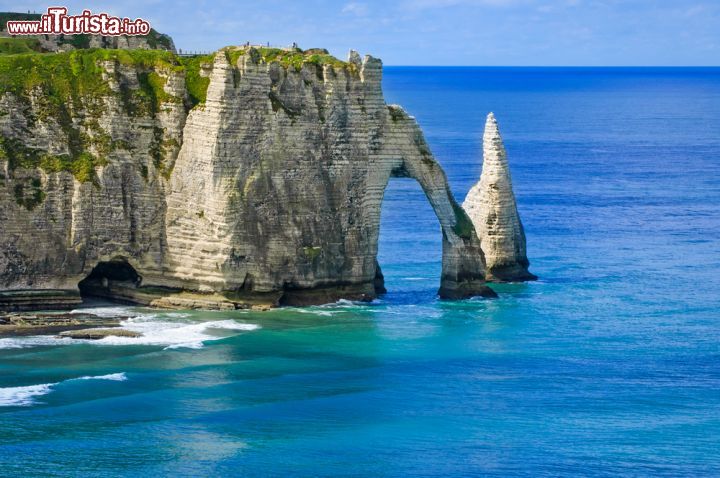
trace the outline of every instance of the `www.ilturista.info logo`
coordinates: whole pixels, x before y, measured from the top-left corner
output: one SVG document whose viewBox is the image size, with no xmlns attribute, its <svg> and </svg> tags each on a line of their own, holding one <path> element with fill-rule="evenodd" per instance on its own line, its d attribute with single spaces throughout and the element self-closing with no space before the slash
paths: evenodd
<svg viewBox="0 0 720 478">
<path fill-rule="evenodd" d="M 41 15 L 41 20 L 7 21 L 6 28 L 7 33 L 11 35 L 71 34 L 88 34 L 108 36 L 133 35 L 145 35 L 149 33 L 151 28 L 148 22 L 140 18 L 133 20 L 111 16 L 105 13 L 94 14 L 89 10 L 83 10 L 82 14 L 73 16 L 67 14 L 67 7 L 49 7 L 46 14 Z"/>
</svg>

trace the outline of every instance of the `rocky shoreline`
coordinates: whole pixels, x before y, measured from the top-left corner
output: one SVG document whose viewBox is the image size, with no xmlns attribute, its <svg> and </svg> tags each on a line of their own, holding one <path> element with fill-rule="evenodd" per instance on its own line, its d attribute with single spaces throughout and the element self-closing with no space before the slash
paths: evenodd
<svg viewBox="0 0 720 478">
<path fill-rule="evenodd" d="M 143 334 L 133 331 L 117 328 L 102 328 L 100 329 L 86 329 L 65 331 L 58 334 L 58 337 L 65 338 L 91 340 L 99 340 L 108 337 L 116 337 L 137 338 L 142 336 Z"/>
<path fill-rule="evenodd" d="M 99 339 L 109 336 L 137 337 L 141 335 L 135 332 L 125 330 L 120 328 L 121 322 L 129 317 L 103 317 L 93 314 L 77 312 L 71 313 L 16 313 L 0 314 L 0 338 L 42 335 L 57 335 L 61 337 L 67 337 L 77 339 Z"/>
</svg>

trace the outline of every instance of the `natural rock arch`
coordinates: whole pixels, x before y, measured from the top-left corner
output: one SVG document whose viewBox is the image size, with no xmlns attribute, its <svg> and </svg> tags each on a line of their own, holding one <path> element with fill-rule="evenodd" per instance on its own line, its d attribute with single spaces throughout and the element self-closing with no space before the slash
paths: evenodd
<svg viewBox="0 0 720 478">
<path fill-rule="evenodd" d="M 453 198 L 443 170 L 434 159 L 416 122 L 399 107 L 386 105 L 381 94 L 381 61 L 366 56 L 362 62 L 351 54 L 357 69 L 336 69 L 306 65 L 299 71 L 256 61 L 251 55 L 240 56 L 236 65 L 229 64 L 227 56 L 218 54 L 212 69 L 205 108 L 191 111 L 184 130 L 184 142 L 174 166 L 168 194 L 166 268 L 173 271 L 162 278 L 180 287 L 220 289 L 238 301 L 270 300 L 293 305 L 333 301 L 342 298 L 366 300 L 374 298 L 381 201 L 391 175 L 411 176 L 420 183 L 439 220 L 443 236 L 443 266 L 439 295 L 444 298 L 461 298 L 477 295 L 495 295 L 484 283 L 483 256 L 471 221 Z M 208 124 L 217 134 L 207 135 Z"/>
<path fill-rule="evenodd" d="M 493 297 L 497 294 L 485 285 L 484 266 L 484 258 L 479 241 L 472 223 L 463 209 L 455 200 L 450 190 L 445 173 L 433 157 L 420 129 L 414 119 L 408 115 L 397 105 L 387 106 L 389 121 L 385 122 L 384 142 L 381 150 L 371 162 L 376 161 L 379 167 L 370 169 L 377 172 L 377 178 L 382 186 L 382 196 L 368 217 L 373 218 L 373 239 L 371 247 L 376 259 L 380 228 L 379 224 L 381 201 L 391 177 L 401 177 L 415 179 L 421 187 L 438 220 L 442 236 L 442 269 L 438 294 L 441 298 L 456 299 L 478 296 Z"/>
<path fill-rule="evenodd" d="M 9 162 L 0 156 L 0 169 L 9 180 L 0 190 L 0 251 L 0 287 L 7 290 L 74 289 L 97 263 L 122 254 L 144 280 L 135 297 L 137 302 L 177 307 L 239 307 L 332 302 L 340 298 L 368 300 L 376 296 L 377 252 L 382 198 L 390 176 L 403 175 L 418 180 L 439 219 L 443 238 L 443 263 L 439 296 L 453 298 L 495 294 L 485 285 L 483 256 L 473 225 L 450 193 L 444 172 L 432 156 L 416 122 L 399 107 L 386 105 L 381 91 L 382 67 L 380 60 L 351 53 L 348 61 L 304 62 L 297 67 L 265 58 L 253 47 L 218 52 L 198 68 L 209 84 L 203 104 L 187 110 L 188 92 L 185 73 L 152 66 L 151 73 L 162 76 L 165 94 L 157 98 L 162 107 L 136 111 L 133 117 L 122 102 L 121 85 L 137 85 L 150 66 L 103 62 L 110 93 L 100 98 L 109 113 L 95 120 L 114 147 L 104 152 L 106 159 L 84 182 L 69 172 L 18 167 L 11 172 Z M 52 122 L 35 124 L 23 116 L 26 108 L 6 94 L 15 116 L 0 116 L 0 132 L 25 145 L 38 159 L 51 148 L 59 154 L 68 149 L 65 132 Z M 12 194 L 16 182 L 40 175 L 38 190 L 43 202 L 31 208 L 18 203 Z M 27 125 L 27 136 L 19 137 L 14 123 Z M 79 134 L 98 134 L 85 124 Z M 30 111 L 37 117 L 37 105 L 29 104 Z"/>
</svg>

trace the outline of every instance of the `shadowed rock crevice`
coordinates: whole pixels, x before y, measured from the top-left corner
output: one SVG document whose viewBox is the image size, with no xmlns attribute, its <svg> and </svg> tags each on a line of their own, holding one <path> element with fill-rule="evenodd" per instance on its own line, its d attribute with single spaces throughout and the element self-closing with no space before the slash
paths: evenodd
<svg viewBox="0 0 720 478">
<path fill-rule="evenodd" d="M 141 284 L 142 278 L 132 266 L 123 258 L 117 258 L 104 262 L 99 262 L 91 271 L 86 278 L 79 282 L 78 286 L 81 295 L 84 299 L 92 297 L 104 298 L 112 300 L 135 302 L 130 299 L 128 292 L 138 288 Z"/>
<path fill-rule="evenodd" d="M 379 296 L 388 292 L 385 286 L 384 276 L 381 269 L 380 265 L 376 262 L 376 270 L 375 274 L 374 285 L 375 293 Z"/>
</svg>

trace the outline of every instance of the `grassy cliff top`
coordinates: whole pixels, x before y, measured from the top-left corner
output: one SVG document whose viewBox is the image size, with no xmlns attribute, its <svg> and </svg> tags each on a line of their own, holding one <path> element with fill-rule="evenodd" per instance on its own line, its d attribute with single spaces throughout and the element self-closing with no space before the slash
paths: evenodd
<svg viewBox="0 0 720 478">
<path fill-rule="evenodd" d="M 188 110 L 205 102 L 210 79 L 207 74 L 217 53 L 193 56 L 181 56 L 166 50 L 76 49 L 63 52 L 40 52 L 38 39 L 0 37 L 0 98 L 9 93 L 22 103 L 33 104 L 33 120 L 52 119 L 67 137 L 68 151 L 63 154 L 53 154 L 28 146 L 13 138 L 0 136 L 0 162 L 7 162 L 10 170 L 39 168 L 49 173 L 63 171 L 71 172 L 80 182 L 96 182 L 96 168 L 106 163 L 107 155 L 116 149 L 129 147 L 122 141 L 112 139 L 96 120 L 106 113 L 105 97 L 115 96 L 131 117 L 154 117 L 169 103 L 183 103 Z M 242 55 L 247 55 L 257 64 L 278 63 L 286 68 L 300 70 L 304 65 L 329 66 L 356 71 L 356 64 L 339 61 L 325 50 L 315 49 L 310 50 L 250 47 L 229 47 L 221 51 L 234 66 Z M 15 190 L 17 202 L 30 210 L 42 201 L 39 185 L 19 185 Z M 124 66 L 137 81 L 122 81 L 111 87 L 107 63 Z M 185 93 L 165 89 L 168 77 L 174 74 L 185 75 Z M 166 175 L 162 146 L 159 141 L 154 160 L 159 171 Z"/>
<path fill-rule="evenodd" d="M 192 57 L 181 57 L 169 51 L 157 50 L 87 49 L 56 53 L 39 53 L 33 50 L 35 40 L 27 38 L 0 38 L 0 95 L 10 92 L 20 97 L 25 97 L 34 89 L 39 87 L 49 99 L 58 102 L 68 102 L 83 97 L 94 97 L 108 93 L 107 82 L 103 79 L 101 62 L 110 61 L 137 68 L 141 71 L 185 72 L 187 89 L 192 105 L 204 102 L 209 79 L 202 76 L 200 71 L 204 64 L 212 64 L 213 55 L 205 55 Z M 155 96 L 163 96 L 162 85 L 155 84 Z"/>
<path fill-rule="evenodd" d="M 20 37 L 16 38 L 10 37 L 0 37 L 0 55 L 27 53 L 40 53 L 44 52 L 39 42 L 36 38 Z"/>
<path fill-rule="evenodd" d="M 37 39 L 25 37 L 21 38 L 0 38 L 0 95 L 10 92 L 20 97 L 27 96 L 33 89 L 40 87 L 45 95 L 58 102 L 68 102 L 81 97 L 96 96 L 107 93 L 107 83 L 102 78 L 101 62 L 111 61 L 145 70 L 173 72 L 185 72 L 186 86 L 192 105 L 204 102 L 209 79 L 201 74 L 202 69 L 213 62 L 214 54 L 191 56 L 180 56 L 166 50 L 81 49 L 52 53 L 42 52 Z M 227 47 L 223 49 L 229 61 L 235 66 L 240 56 L 250 56 L 256 62 L 272 63 L 276 62 L 286 68 L 292 68 L 298 71 L 305 65 L 329 66 L 355 71 L 356 64 L 339 60 L 323 49 L 302 50 L 298 48 L 281 49 L 282 48 L 249 47 Z M 161 87 L 156 90 L 157 97 L 162 95 Z"/>
<path fill-rule="evenodd" d="M 119 50 L 101 49 L 75 50 L 59 53 L 39 53 L 32 51 L 31 44 L 24 45 L 32 52 L 14 53 L 22 48 L 16 44 L 0 42 L 0 48 L 5 54 L 0 55 L 0 94 L 11 92 L 19 96 L 23 96 L 36 87 L 40 87 L 50 96 L 67 102 L 71 96 L 98 93 L 103 84 L 101 61 L 114 61 L 124 64 L 153 69 L 183 70 L 183 66 L 172 52 L 161 50 Z"/>
<path fill-rule="evenodd" d="M 285 68 L 293 68 L 298 71 L 306 64 L 312 64 L 320 66 L 327 65 L 338 68 L 355 68 L 354 64 L 340 60 L 329 54 L 327 50 L 315 48 L 304 50 L 297 48 L 277 48 L 250 46 L 234 46 L 224 48 L 225 51 L 231 64 L 235 65 L 238 60 L 241 56 L 249 55 L 256 60 L 261 60 L 266 63 L 278 62 Z"/>
</svg>

